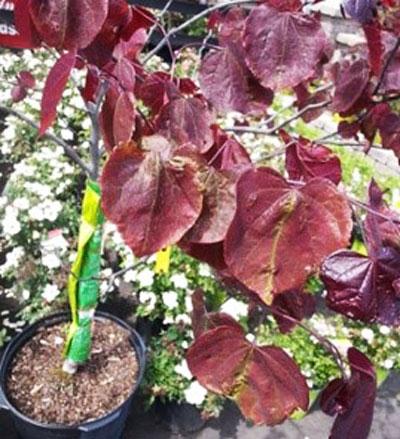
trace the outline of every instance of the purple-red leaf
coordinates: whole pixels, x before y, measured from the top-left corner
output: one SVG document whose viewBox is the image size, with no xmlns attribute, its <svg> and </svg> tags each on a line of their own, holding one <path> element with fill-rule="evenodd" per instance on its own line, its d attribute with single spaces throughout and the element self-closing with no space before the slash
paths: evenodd
<svg viewBox="0 0 400 439">
<path fill-rule="evenodd" d="M 337 185 L 341 180 L 342 173 L 340 159 L 328 148 L 324 146 L 316 144 L 302 137 L 295 139 L 285 132 L 281 132 L 281 136 L 287 145 L 286 152 L 286 166 L 290 179 L 295 180 L 303 180 L 307 182 L 316 177 L 323 177 L 328 179 Z"/>
<path fill-rule="evenodd" d="M 377 322 L 388 325 L 395 326 L 400 326 L 400 298 L 394 286 L 400 277 L 400 252 L 391 247 L 383 247 L 374 258 L 361 255 L 351 251 L 340 251 L 327 258 L 322 265 L 322 279 L 327 289 L 327 304 L 331 309 L 352 319 L 368 322 Z"/>
<path fill-rule="evenodd" d="M 148 142 L 153 148 L 145 152 L 131 143 L 114 148 L 105 166 L 101 180 L 102 186 L 102 204 L 105 215 L 111 221 L 116 224 L 125 241 L 137 256 L 149 255 L 169 245 L 176 244 L 193 225 L 199 216 L 202 208 L 202 197 L 198 174 L 197 165 L 192 158 L 179 151 L 172 155 L 171 148 L 167 149 L 165 140 L 156 140 Z"/>
<path fill-rule="evenodd" d="M 213 329 L 219 326 L 231 326 L 235 329 L 239 328 L 241 330 L 240 324 L 235 321 L 232 317 L 227 314 L 218 312 L 209 312 L 207 311 L 204 299 L 204 294 L 201 289 L 197 289 L 192 296 L 193 313 L 192 311 L 192 322 L 195 338 L 197 338 L 203 333 L 211 329 Z"/>
<path fill-rule="evenodd" d="M 290 12 L 281 12 L 274 8 L 265 5 L 261 5 L 252 9 L 247 20 L 245 34 L 246 60 L 250 69 L 264 87 L 277 90 L 297 85 L 313 76 L 320 62 L 325 55 L 328 44 L 326 36 L 318 19 L 308 15 Z"/>
<path fill-rule="evenodd" d="M 124 143 L 128 142 L 131 138 L 135 127 L 135 111 L 133 101 L 134 98 L 132 93 L 128 92 L 122 92 L 118 98 L 115 107 L 113 117 L 113 131 L 114 145 L 118 145 L 120 143 Z"/>
<path fill-rule="evenodd" d="M 332 252 L 346 246 L 349 240 L 352 228 L 351 213 L 347 200 L 330 181 L 320 178 L 313 179 L 303 187 L 294 189 L 276 172 L 268 168 L 246 171 L 239 180 L 237 188 L 237 211 L 224 243 L 225 260 L 232 274 L 250 289 L 255 291 L 265 303 L 271 304 L 274 296 L 287 290 L 300 288 L 309 276 L 316 271 L 324 258 Z"/>
<path fill-rule="evenodd" d="M 157 122 L 160 133 L 173 142 L 178 146 L 188 143 L 195 145 L 200 153 L 205 153 L 210 149 L 213 143 L 212 131 L 210 127 L 213 121 L 211 113 L 203 101 L 195 97 L 191 98 L 177 97 L 163 107 Z"/>
<path fill-rule="evenodd" d="M 312 316 L 315 310 L 316 304 L 315 298 L 310 294 L 297 290 L 292 290 L 283 293 L 275 297 L 273 302 L 272 311 L 273 315 L 279 326 L 279 330 L 283 333 L 290 333 L 296 326 L 296 321 L 300 322 L 303 318 L 308 318 Z M 285 318 L 286 314 L 289 318 Z"/>
<path fill-rule="evenodd" d="M 373 418 L 374 404 L 376 396 L 376 375 L 373 365 L 367 357 L 355 348 L 350 348 L 348 352 L 348 358 L 352 375 L 348 379 L 344 378 L 333 380 L 321 394 L 321 407 L 324 412 L 332 416 L 337 415 L 331 432 L 330 439 L 341 439 L 348 438 L 367 439 L 369 434 Z"/>
<path fill-rule="evenodd" d="M 273 97 L 272 91 L 265 89 L 259 85 L 257 87 L 257 82 L 245 64 L 243 59 L 238 59 L 237 54 L 232 51 L 229 47 L 208 54 L 203 61 L 201 66 L 199 79 L 202 90 L 205 96 L 219 112 L 232 111 L 236 111 L 245 114 L 258 114 L 263 112 L 272 101 Z"/>
<path fill-rule="evenodd" d="M 76 51 L 71 51 L 61 56 L 57 61 L 50 71 L 46 80 L 41 101 L 41 114 L 39 134 L 42 136 L 53 123 L 56 117 L 57 106 L 58 106 L 76 60 Z"/>
<path fill-rule="evenodd" d="M 334 79 L 335 87 L 335 91 L 332 104 L 335 112 L 346 113 L 353 109 L 366 91 L 369 79 L 370 71 L 367 61 L 363 59 L 361 59 L 350 64 L 348 61 L 343 62 L 338 68 Z"/>
<path fill-rule="evenodd" d="M 248 342 L 244 336 L 243 330 L 238 326 L 220 326 L 215 329 L 204 332 L 189 349 L 187 356 L 188 365 L 193 374 L 203 386 L 215 393 L 227 396 L 235 400 L 244 416 L 257 424 L 275 425 L 281 423 L 297 409 L 308 410 L 308 390 L 306 382 L 295 362 L 282 349 L 272 346 L 257 346 Z"/>
<path fill-rule="evenodd" d="M 64 48 L 69 50 L 78 48 L 84 48 L 89 45 L 100 31 L 107 16 L 108 10 L 108 0 L 29 0 L 29 7 L 32 19 L 38 33 L 43 41 L 50 46 L 58 48 Z"/>
<path fill-rule="evenodd" d="M 136 73 L 134 68 L 132 64 L 128 59 L 124 58 L 120 58 L 116 64 L 114 68 L 114 74 L 119 83 L 125 91 L 134 92 L 135 86 L 135 79 Z"/>
<path fill-rule="evenodd" d="M 217 270 L 223 270 L 227 268 L 224 258 L 223 251 L 223 243 L 221 242 L 216 243 L 212 244 L 197 244 L 183 239 L 179 243 L 180 248 L 188 254 L 193 257 L 199 260 L 208 264 L 212 267 Z"/>
<path fill-rule="evenodd" d="M 384 50 L 384 45 L 382 39 L 382 31 L 380 25 L 376 20 L 372 22 L 364 25 L 363 28 L 367 41 L 368 48 L 369 54 L 369 64 L 371 69 L 375 76 L 379 76 L 383 66 Z"/>
<path fill-rule="evenodd" d="M 235 180 L 233 176 L 226 172 L 218 171 L 210 167 L 203 177 L 204 193 L 203 207 L 200 215 L 194 226 L 188 232 L 184 238 L 195 243 L 209 244 L 219 242 L 224 240 L 227 232 L 236 210 L 236 201 Z"/>
</svg>

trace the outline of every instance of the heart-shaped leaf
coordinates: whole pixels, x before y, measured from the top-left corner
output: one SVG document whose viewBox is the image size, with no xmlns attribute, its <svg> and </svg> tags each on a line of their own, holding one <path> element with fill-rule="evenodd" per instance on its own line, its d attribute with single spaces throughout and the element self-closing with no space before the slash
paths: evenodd
<svg viewBox="0 0 400 439">
<path fill-rule="evenodd" d="M 102 176 L 102 205 L 106 217 L 117 225 L 127 245 L 132 249 L 136 256 L 140 256 L 152 254 L 165 247 L 177 243 L 193 225 L 201 213 L 203 199 L 198 174 L 197 165 L 192 158 L 178 151 L 173 155 L 168 151 L 154 149 L 144 152 L 132 143 L 128 143 L 119 147 L 114 148 L 104 168 Z"/>
<path fill-rule="evenodd" d="M 326 54 L 328 43 L 327 38 L 318 20 L 312 16 L 286 11 L 282 12 L 264 4 L 252 9 L 246 23 L 244 42 L 246 49 L 246 60 L 250 69 L 264 87 L 278 90 L 297 85 L 313 76 L 319 63 Z"/>
<path fill-rule="evenodd" d="M 281 423 L 297 409 L 308 410 L 308 390 L 306 382 L 295 362 L 282 349 L 272 346 L 257 346 L 247 341 L 240 325 L 221 326 L 205 332 L 199 336 L 189 350 L 187 356 L 188 365 L 192 373 L 204 387 L 215 393 L 230 397 L 236 401 L 244 416 L 257 424 L 275 425 Z"/>
<path fill-rule="evenodd" d="M 32 19 L 38 33 L 43 41 L 47 44 L 52 47 L 69 49 L 84 48 L 89 45 L 100 31 L 108 13 L 108 0 L 30 0 L 29 7 Z"/>
<path fill-rule="evenodd" d="M 246 171 L 239 180 L 237 188 L 237 211 L 224 243 L 225 260 L 232 274 L 250 289 L 255 291 L 265 303 L 271 304 L 274 296 L 287 290 L 301 288 L 308 277 L 317 270 L 324 258 L 334 251 L 344 247 L 348 244 L 352 228 L 351 211 L 345 198 L 330 181 L 320 178 L 313 179 L 303 187 L 294 189 L 276 172 L 268 168 Z"/>
<path fill-rule="evenodd" d="M 195 97 L 191 98 L 177 97 L 164 106 L 159 116 L 158 123 L 159 132 L 178 146 L 188 143 L 195 145 L 200 153 L 204 153 L 210 149 L 213 143 L 212 131 L 210 127 L 212 123 L 212 115 L 203 101 Z"/>
</svg>

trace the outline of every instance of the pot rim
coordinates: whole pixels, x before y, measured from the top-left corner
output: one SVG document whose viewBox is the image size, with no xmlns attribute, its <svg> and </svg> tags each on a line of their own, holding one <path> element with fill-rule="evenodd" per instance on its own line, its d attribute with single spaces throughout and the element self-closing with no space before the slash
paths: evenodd
<svg viewBox="0 0 400 439">
<path fill-rule="evenodd" d="M 96 311 L 95 316 L 95 320 L 110 320 L 129 332 L 131 335 L 130 340 L 132 347 L 135 351 L 139 367 L 136 381 L 128 397 L 121 404 L 111 411 L 100 417 L 90 421 L 75 425 L 66 425 L 50 423 L 47 424 L 36 421 L 28 417 L 18 410 L 8 399 L 5 387 L 8 369 L 12 359 L 22 346 L 28 342 L 38 331 L 42 327 L 49 327 L 65 321 L 69 321 L 69 312 L 65 311 L 47 316 L 26 327 L 23 331 L 15 336 L 8 344 L 0 360 L 0 399 L 3 398 L 7 410 L 11 411 L 13 415 L 34 426 L 46 429 L 59 430 L 71 430 L 87 431 L 97 427 L 98 424 L 108 420 L 108 418 L 113 418 L 135 394 L 142 380 L 145 368 L 146 358 L 145 354 L 146 348 L 143 340 L 139 333 L 127 323 L 114 315 L 101 311 Z M 15 345 L 21 342 L 21 346 L 15 349 Z M 7 358 L 13 349 L 15 350 L 7 361 Z M 31 336 L 27 337 L 27 332 L 32 332 Z"/>
</svg>

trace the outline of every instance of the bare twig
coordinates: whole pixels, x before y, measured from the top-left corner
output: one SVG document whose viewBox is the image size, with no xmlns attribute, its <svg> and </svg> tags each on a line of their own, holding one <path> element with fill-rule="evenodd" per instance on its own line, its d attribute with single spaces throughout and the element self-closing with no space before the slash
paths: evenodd
<svg viewBox="0 0 400 439">
<path fill-rule="evenodd" d="M 219 9 L 236 5 L 245 4 L 254 4 L 256 0 L 232 0 L 223 3 L 219 3 L 214 5 L 198 14 L 191 17 L 191 18 L 180 25 L 171 29 L 157 45 L 154 49 L 149 52 L 143 61 L 144 65 L 146 63 L 165 46 L 171 37 L 177 33 L 185 29 L 192 24 L 201 19 L 205 17 L 212 12 Z"/>
<path fill-rule="evenodd" d="M 386 73 L 400 46 L 400 36 L 397 40 L 395 45 L 391 51 L 387 59 L 381 74 L 372 94 L 375 95 L 378 93 L 380 88 L 382 84 Z"/>
<path fill-rule="evenodd" d="M 92 172 L 88 164 L 83 161 L 72 147 L 72 146 L 67 143 L 53 133 L 47 131 L 42 137 L 47 139 L 62 147 L 69 158 L 73 161 L 84 171 L 87 176 L 93 177 Z M 7 113 L 16 117 L 35 129 L 39 131 L 39 125 L 24 114 L 17 110 L 1 105 L 0 106 L 0 111 Z"/>
<path fill-rule="evenodd" d="M 262 305 L 269 311 L 273 314 L 278 315 L 283 318 L 299 326 L 311 335 L 315 337 L 320 343 L 324 348 L 328 352 L 332 355 L 340 370 L 343 376 L 345 377 L 347 376 L 345 368 L 343 359 L 339 351 L 335 345 L 331 341 L 317 333 L 316 331 L 308 326 L 297 319 L 281 311 L 272 305 Z"/>
<path fill-rule="evenodd" d="M 109 280 L 107 288 L 105 292 L 105 294 L 109 293 L 111 290 L 114 284 L 115 280 L 122 276 L 126 273 L 131 270 L 134 270 L 145 264 L 148 260 L 149 259 L 148 257 L 141 260 L 136 263 L 118 271 L 114 273 L 108 278 Z"/>
<path fill-rule="evenodd" d="M 224 128 L 225 131 L 240 133 L 251 133 L 265 135 L 273 135 L 277 132 L 309 111 L 325 107 L 329 105 L 331 101 L 329 100 L 318 103 L 311 104 L 305 107 L 292 116 L 281 123 L 270 129 L 261 128 L 257 127 L 243 127 L 239 126 L 229 127 Z M 277 116 L 272 116 L 274 117 L 268 119 L 265 123 L 268 123 Z"/>
</svg>

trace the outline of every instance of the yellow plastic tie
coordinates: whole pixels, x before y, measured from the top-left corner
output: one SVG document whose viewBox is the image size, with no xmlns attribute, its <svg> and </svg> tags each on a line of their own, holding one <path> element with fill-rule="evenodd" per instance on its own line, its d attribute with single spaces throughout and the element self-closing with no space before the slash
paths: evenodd
<svg viewBox="0 0 400 439">
<path fill-rule="evenodd" d="M 156 259 L 154 271 L 157 274 L 162 274 L 162 273 L 166 274 L 169 272 L 170 264 L 171 250 L 171 246 L 169 246 L 156 253 Z"/>
</svg>

